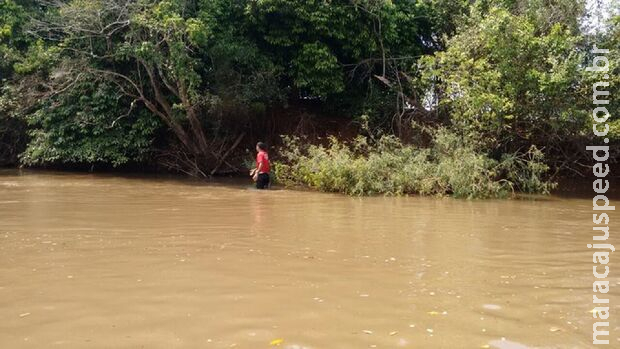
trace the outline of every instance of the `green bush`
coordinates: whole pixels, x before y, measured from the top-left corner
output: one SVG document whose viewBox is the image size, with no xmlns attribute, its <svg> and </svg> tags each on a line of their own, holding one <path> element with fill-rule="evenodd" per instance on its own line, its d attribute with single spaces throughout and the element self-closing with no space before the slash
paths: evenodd
<svg viewBox="0 0 620 349">
<path fill-rule="evenodd" d="M 30 140 L 25 150 L 21 155 L 21 161 L 24 165 L 31 166 L 50 164 L 84 164 L 107 163 L 118 166 L 134 161 L 138 162 L 147 159 L 150 154 L 157 130 L 162 126 L 159 120 L 151 117 L 144 109 L 132 111 L 132 106 L 118 93 L 113 85 L 105 83 L 87 81 L 77 83 L 75 88 L 71 91 L 53 98 L 39 109 L 25 117 L 29 127 Z"/>
<path fill-rule="evenodd" d="M 553 185 L 541 178 L 548 169 L 542 162 L 542 153 L 534 147 L 524 154 L 505 154 L 499 162 L 481 152 L 472 138 L 459 136 L 446 128 L 433 131 L 433 142 L 429 148 L 421 148 L 405 144 L 393 136 L 383 136 L 376 140 L 360 136 L 350 143 L 343 143 L 332 137 L 327 146 L 307 144 L 297 137 L 283 136 L 284 144 L 280 152 L 282 160 L 274 163 L 276 181 L 287 186 L 307 186 L 321 191 L 345 193 L 351 195 L 371 195 L 375 194 L 398 195 L 410 194 L 431 195 L 450 195 L 461 198 L 507 197 L 517 191 L 547 194 Z"/>
</svg>

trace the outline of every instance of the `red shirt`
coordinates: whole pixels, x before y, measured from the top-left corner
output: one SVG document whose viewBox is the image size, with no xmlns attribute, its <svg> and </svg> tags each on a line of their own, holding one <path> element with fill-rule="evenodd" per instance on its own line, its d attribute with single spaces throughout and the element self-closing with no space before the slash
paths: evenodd
<svg viewBox="0 0 620 349">
<path fill-rule="evenodd" d="M 256 166 L 258 169 L 259 164 L 262 163 L 262 168 L 260 169 L 260 173 L 269 173 L 270 171 L 270 165 L 269 160 L 268 153 L 264 151 L 260 151 L 257 155 L 256 162 Z"/>
</svg>

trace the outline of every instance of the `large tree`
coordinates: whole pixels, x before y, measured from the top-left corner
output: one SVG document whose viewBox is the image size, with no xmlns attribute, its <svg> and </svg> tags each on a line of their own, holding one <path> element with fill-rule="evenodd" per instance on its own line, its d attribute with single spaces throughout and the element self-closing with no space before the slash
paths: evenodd
<svg viewBox="0 0 620 349">
<path fill-rule="evenodd" d="M 454 126 L 465 132 L 475 133 L 490 150 L 499 153 L 526 149 L 532 144 L 542 146 L 556 167 L 582 171 L 581 161 L 585 156 L 584 145 L 591 137 L 592 121 L 590 115 L 593 79 L 584 69 L 588 61 L 588 52 L 593 43 L 574 31 L 574 13 L 582 13 L 574 8 L 566 13 L 555 7 L 555 17 L 543 21 L 536 15 L 523 9 L 523 2 L 519 1 L 511 12 L 504 7 L 492 7 L 482 12 L 474 12 L 469 22 L 460 29 L 458 33 L 447 41 L 447 49 L 421 60 L 422 82 L 428 87 L 438 104 L 437 109 L 443 112 Z"/>
<path fill-rule="evenodd" d="M 435 38 L 431 21 L 432 3 L 369 0 L 300 2 L 284 0 L 247 1 L 189 0 L 39 0 L 46 10 L 45 18 L 34 18 L 28 32 L 40 40 L 22 63 L 21 94 L 29 107 L 49 113 L 67 103 L 58 101 L 66 96 L 70 101 L 74 90 L 94 81 L 85 92 L 91 94 L 115 85 L 119 109 L 128 109 L 96 120 L 120 127 L 137 118 L 143 109 L 158 118 L 173 137 L 168 143 L 167 162 L 193 174 L 205 174 L 224 162 L 227 146 L 217 138 L 223 134 L 231 142 L 242 135 L 250 117 L 271 108 L 307 100 L 316 100 L 333 110 L 359 115 L 363 112 L 389 116 L 392 102 L 381 100 L 388 92 L 380 81 L 410 66 L 421 54 L 432 51 Z M 55 130 L 35 133 L 35 143 L 42 147 L 42 134 L 58 147 L 66 142 L 53 142 Z M 44 117 L 30 117 L 32 126 L 45 128 Z M 80 158 L 59 156 L 39 159 L 78 162 Z M 87 103 L 70 113 L 55 114 L 69 117 L 89 108 Z M 84 156 L 82 160 L 89 162 L 92 156 Z M 35 150 L 29 154 L 46 154 Z M 37 158 L 27 157 L 35 164 Z M 373 94 L 382 98 L 367 98 Z M 67 154 L 63 150 L 52 154 Z"/>
</svg>

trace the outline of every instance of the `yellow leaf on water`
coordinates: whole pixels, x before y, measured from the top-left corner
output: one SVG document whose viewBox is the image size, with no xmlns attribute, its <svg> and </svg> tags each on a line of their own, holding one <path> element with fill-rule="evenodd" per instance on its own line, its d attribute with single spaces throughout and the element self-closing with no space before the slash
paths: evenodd
<svg viewBox="0 0 620 349">
<path fill-rule="evenodd" d="M 275 339 L 270 342 L 270 345 L 275 346 L 281 345 L 284 341 L 283 339 L 279 338 L 277 339 Z"/>
<path fill-rule="evenodd" d="M 593 308 L 593 309 L 589 311 L 589 313 L 596 314 L 598 312 L 597 309 L 598 308 Z"/>
</svg>

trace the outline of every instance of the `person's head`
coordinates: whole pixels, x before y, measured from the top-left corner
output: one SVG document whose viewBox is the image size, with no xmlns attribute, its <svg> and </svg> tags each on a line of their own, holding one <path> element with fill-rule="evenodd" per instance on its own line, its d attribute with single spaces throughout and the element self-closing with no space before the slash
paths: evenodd
<svg viewBox="0 0 620 349">
<path fill-rule="evenodd" d="M 267 151 L 267 146 L 266 144 L 262 142 L 258 142 L 256 146 L 256 151 L 258 152 L 263 151 Z"/>
</svg>

